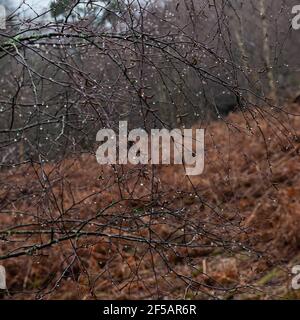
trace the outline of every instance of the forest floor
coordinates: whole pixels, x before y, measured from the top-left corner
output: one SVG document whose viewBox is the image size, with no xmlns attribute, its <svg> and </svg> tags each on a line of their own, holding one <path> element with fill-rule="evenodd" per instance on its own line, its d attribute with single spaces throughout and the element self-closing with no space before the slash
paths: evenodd
<svg viewBox="0 0 300 320">
<path fill-rule="evenodd" d="M 244 113 L 235 113 L 220 121 L 209 124 L 206 129 L 205 170 L 203 175 L 187 178 L 182 168 L 173 165 L 154 168 L 129 167 L 125 168 L 107 169 L 98 165 L 94 157 L 86 155 L 43 166 L 28 165 L 0 172 L 0 242 L 0 263 L 6 267 L 8 292 L 3 291 L 0 295 L 3 299 L 203 299 L 211 298 L 230 299 L 291 299 L 300 298 L 300 292 L 291 289 L 292 267 L 300 263 L 300 131 L 299 105 L 293 104 L 280 113 L 275 110 L 255 110 Z M 72 237 L 72 231 L 80 229 L 78 236 Z M 12 258 L 3 258 L 12 253 Z M 37 246 L 49 243 L 42 248 Z M 28 250 L 30 245 L 37 245 Z"/>
</svg>

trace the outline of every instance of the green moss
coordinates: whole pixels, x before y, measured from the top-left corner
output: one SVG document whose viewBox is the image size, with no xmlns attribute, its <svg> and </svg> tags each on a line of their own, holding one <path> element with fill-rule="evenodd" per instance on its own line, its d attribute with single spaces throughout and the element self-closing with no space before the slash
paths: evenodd
<svg viewBox="0 0 300 320">
<path fill-rule="evenodd" d="M 279 269 L 279 268 L 275 268 L 273 269 L 262 277 L 260 280 L 258 280 L 256 284 L 259 286 L 263 286 L 266 285 L 272 281 L 272 280 L 280 278 L 283 275 L 282 270 Z"/>
<path fill-rule="evenodd" d="M 192 276 L 195 277 L 199 276 L 198 275 L 203 273 L 203 267 L 202 266 L 198 267 L 198 268 L 193 270 L 192 272 Z"/>
<path fill-rule="evenodd" d="M 214 256 L 218 256 L 224 253 L 224 249 L 222 248 L 218 248 L 214 249 L 214 251 L 209 255 Z"/>
<path fill-rule="evenodd" d="M 287 293 L 283 295 L 282 299 L 287 300 L 300 300 L 300 291 L 298 290 L 292 290 L 287 292 L 285 292 Z"/>
</svg>

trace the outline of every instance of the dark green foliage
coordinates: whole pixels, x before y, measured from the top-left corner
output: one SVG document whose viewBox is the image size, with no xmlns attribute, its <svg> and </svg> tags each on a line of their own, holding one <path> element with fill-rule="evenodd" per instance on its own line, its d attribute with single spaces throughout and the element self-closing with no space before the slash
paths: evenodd
<svg viewBox="0 0 300 320">
<path fill-rule="evenodd" d="M 113 25 L 116 21 L 120 13 L 123 12 L 124 8 L 117 0 L 105 0 L 101 1 L 91 1 L 82 3 L 78 3 L 76 10 L 77 12 L 88 15 L 94 17 L 95 22 L 103 24 L 103 23 L 108 22 Z M 56 18 L 60 16 L 64 16 L 68 15 L 70 10 L 74 4 L 74 1 L 70 0 L 57 0 L 51 2 L 50 7 L 52 17 Z"/>
<path fill-rule="evenodd" d="M 50 7 L 51 11 L 51 15 L 54 17 L 57 17 L 66 13 L 71 4 L 71 0 L 58 0 L 60 1 L 55 1 L 51 2 Z"/>
</svg>

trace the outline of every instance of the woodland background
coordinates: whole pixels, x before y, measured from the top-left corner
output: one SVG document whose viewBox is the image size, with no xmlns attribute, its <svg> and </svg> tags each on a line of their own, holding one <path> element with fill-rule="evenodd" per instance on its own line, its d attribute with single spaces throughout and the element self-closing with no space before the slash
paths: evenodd
<svg viewBox="0 0 300 320">
<path fill-rule="evenodd" d="M 299 262 L 299 145 L 300 33 L 291 27 L 293 1 L 286 0 L 216 0 L 142 1 L 108 0 L 98 1 L 60 0 L 38 6 L 26 1 L 0 1 L 7 9 L 7 28 L 0 31 L 0 258 L 7 271 L 8 290 L 0 292 L 3 299 L 151 299 L 155 298 L 216 299 L 251 299 L 298 298 L 300 293 L 291 289 L 291 267 Z M 176 166 L 100 166 L 95 162 L 96 132 L 103 127 L 117 130 L 119 120 L 128 120 L 130 128 L 181 128 L 193 126 L 206 129 L 206 167 L 203 176 L 190 178 L 184 175 L 184 168 Z"/>
</svg>

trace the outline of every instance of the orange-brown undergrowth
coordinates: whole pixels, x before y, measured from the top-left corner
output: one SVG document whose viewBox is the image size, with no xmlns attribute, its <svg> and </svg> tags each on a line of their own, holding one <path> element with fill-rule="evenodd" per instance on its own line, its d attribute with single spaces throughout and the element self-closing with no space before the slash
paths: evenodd
<svg viewBox="0 0 300 320">
<path fill-rule="evenodd" d="M 1 297 L 5 299 L 121 299 L 184 298 L 188 299 L 219 298 L 269 298 L 274 297 L 291 298 L 298 294 L 290 289 L 290 267 L 300 261 L 300 163 L 299 159 L 300 137 L 300 119 L 296 116 L 264 109 L 254 109 L 244 114 L 232 114 L 224 120 L 207 125 L 206 132 L 205 168 L 204 175 L 187 178 L 182 167 L 176 166 L 147 167 L 133 166 L 108 168 L 99 166 L 93 156 L 80 156 L 45 165 L 31 164 L 1 172 L 0 205 L 0 236 L 1 242 L 0 255 L 7 272 L 8 292 L 2 292 Z M 298 104 L 288 107 L 289 113 L 297 113 Z"/>
</svg>

